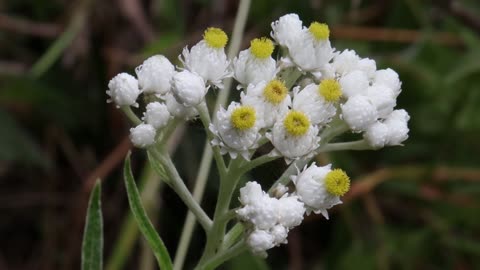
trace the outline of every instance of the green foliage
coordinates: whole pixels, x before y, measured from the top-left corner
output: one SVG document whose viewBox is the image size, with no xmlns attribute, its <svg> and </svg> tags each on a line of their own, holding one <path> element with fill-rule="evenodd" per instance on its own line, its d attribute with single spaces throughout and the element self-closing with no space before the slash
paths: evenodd
<svg viewBox="0 0 480 270">
<path fill-rule="evenodd" d="M 173 269 L 172 262 L 167 250 L 162 240 L 156 231 L 149 218 L 142 204 L 140 195 L 131 171 L 130 155 L 127 155 L 124 168 L 124 177 L 130 208 L 136 220 L 140 230 L 150 246 L 157 260 L 160 269 L 165 270 L 169 270 Z"/>
<path fill-rule="evenodd" d="M 101 206 L 101 180 L 98 180 L 90 196 L 86 218 L 82 248 L 82 259 L 81 270 L 99 270 L 103 269 L 103 220 Z"/>
</svg>

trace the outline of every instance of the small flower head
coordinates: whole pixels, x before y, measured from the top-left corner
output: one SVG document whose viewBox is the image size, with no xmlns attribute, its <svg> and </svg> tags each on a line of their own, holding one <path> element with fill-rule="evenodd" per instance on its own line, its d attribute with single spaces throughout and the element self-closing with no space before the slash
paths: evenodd
<svg viewBox="0 0 480 270">
<path fill-rule="evenodd" d="M 335 196 L 343 196 L 349 190 L 350 186 L 350 180 L 348 176 L 343 170 L 339 169 L 334 169 L 327 174 L 325 178 L 325 185 L 327 192 Z"/>
<path fill-rule="evenodd" d="M 274 48 L 273 42 L 269 39 L 265 37 L 261 37 L 263 38 L 257 38 L 252 40 L 250 44 L 250 51 L 256 58 L 263 59 L 270 57 L 273 52 Z"/>
<path fill-rule="evenodd" d="M 279 80 L 271 80 L 265 87 L 263 91 L 263 95 L 266 101 L 267 101 L 275 105 L 279 104 L 284 100 L 288 93 L 288 89 L 287 88 L 283 82 Z"/>
<path fill-rule="evenodd" d="M 228 41 L 228 37 L 224 31 L 219 28 L 211 27 L 209 27 L 204 33 L 203 37 L 206 42 L 210 47 L 219 49 L 220 48 L 224 48 L 226 45 Z"/>
<path fill-rule="evenodd" d="M 179 72 L 173 77 L 173 85 L 172 91 L 176 98 L 178 102 L 188 107 L 193 106 L 200 104 L 203 100 L 206 94 L 208 89 L 205 85 L 204 80 L 200 76 L 195 73 L 191 72 L 187 70 L 183 70 L 185 71 Z"/>
<path fill-rule="evenodd" d="M 164 103 L 156 102 L 151 102 L 153 103 L 149 103 L 146 107 L 146 111 L 144 114 L 144 118 L 145 122 L 151 125 L 156 129 L 164 127 L 168 122 L 170 120 L 171 116 L 166 105 Z"/>
<path fill-rule="evenodd" d="M 155 141 L 156 132 L 155 128 L 151 125 L 142 123 L 137 126 L 133 128 L 130 129 L 130 139 L 133 144 L 137 147 L 142 147 L 140 148 L 146 147 L 153 144 Z"/>
<path fill-rule="evenodd" d="M 288 113 L 283 122 L 285 128 L 288 133 L 292 136 L 301 136 L 305 134 L 306 134 L 310 127 L 310 121 L 309 119 L 303 112 L 299 111 L 293 111 L 293 110 Z"/>
<path fill-rule="evenodd" d="M 328 25 L 323 23 L 316 22 L 312 22 L 309 27 L 309 32 L 313 35 L 316 40 L 326 40 L 329 38 L 330 32 Z"/>
<path fill-rule="evenodd" d="M 163 95 L 169 92 L 171 88 L 171 80 L 175 72 L 174 67 L 166 57 L 162 55 L 156 55 L 147 59 L 139 66 L 135 69 L 138 79 L 138 83 L 143 93 L 154 93 L 158 94 Z"/>
<path fill-rule="evenodd" d="M 110 80 L 108 85 L 109 89 L 106 93 L 112 98 L 106 101 L 109 102 L 114 102 L 118 107 L 123 106 L 138 106 L 138 103 L 136 101 L 137 98 L 141 92 L 140 92 L 137 79 L 134 77 L 126 73 L 120 73 Z"/>
<path fill-rule="evenodd" d="M 331 102 L 337 102 L 340 98 L 342 95 L 341 85 L 334 79 L 324 79 L 326 80 L 322 80 L 319 86 L 319 92 L 321 96 L 323 96 L 326 101 Z"/>
<path fill-rule="evenodd" d="M 237 129 L 242 131 L 247 130 L 251 128 L 255 125 L 256 117 L 255 109 L 253 107 L 249 106 L 240 106 L 233 110 L 232 115 L 231 113 L 230 121 L 233 127 Z"/>
</svg>

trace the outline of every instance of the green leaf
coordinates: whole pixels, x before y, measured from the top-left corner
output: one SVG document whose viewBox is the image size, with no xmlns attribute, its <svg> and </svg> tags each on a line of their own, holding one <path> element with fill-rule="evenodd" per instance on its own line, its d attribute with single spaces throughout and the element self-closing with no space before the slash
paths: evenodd
<svg viewBox="0 0 480 270">
<path fill-rule="evenodd" d="M 81 270 L 101 270 L 103 267 L 103 221 L 101 207 L 101 181 L 98 180 L 90 196 L 87 213 L 82 246 L 82 259 Z"/>
<path fill-rule="evenodd" d="M 134 180 L 131 170 L 130 154 L 128 154 L 125 161 L 124 172 L 125 183 L 129 202 L 130 208 L 138 225 L 140 230 L 150 246 L 157 260 L 159 266 L 161 270 L 169 270 L 173 269 L 172 262 L 167 250 L 164 244 L 148 217 L 142 204 L 139 192 Z"/>
</svg>

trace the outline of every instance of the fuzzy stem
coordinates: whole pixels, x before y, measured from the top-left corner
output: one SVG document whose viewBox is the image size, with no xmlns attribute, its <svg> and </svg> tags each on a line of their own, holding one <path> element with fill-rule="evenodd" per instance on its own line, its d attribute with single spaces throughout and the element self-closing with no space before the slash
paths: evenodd
<svg viewBox="0 0 480 270">
<path fill-rule="evenodd" d="M 129 119 L 134 125 L 138 125 L 142 123 L 142 122 L 132 110 L 130 106 L 122 106 L 121 109 Z"/>
<path fill-rule="evenodd" d="M 319 149 L 322 152 L 343 151 L 344 150 L 370 150 L 374 149 L 363 139 L 361 140 L 354 141 L 348 142 L 344 142 L 327 144 Z"/>
<path fill-rule="evenodd" d="M 247 246 L 245 242 L 246 241 L 241 241 L 231 248 L 224 251 L 219 252 L 214 256 L 205 262 L 206 263 L 201 264 L 194 269 L 196 270 L 211 270 L 222 264 L 224 262 L 238 255 L 247 250 Z"/>
</svg>

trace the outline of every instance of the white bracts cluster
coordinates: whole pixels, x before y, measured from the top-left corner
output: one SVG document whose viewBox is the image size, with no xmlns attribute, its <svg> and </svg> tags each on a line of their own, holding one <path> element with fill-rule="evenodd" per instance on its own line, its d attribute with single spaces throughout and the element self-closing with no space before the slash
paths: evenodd
<svg viewBox="0 0 480 270">
<path fill-rule="evenodd" d="M 130 139 L 133 144 L 137 147 L 143 148 L 152 145 L 155 141 L 156 131 L 155 129 L 152 125 L 148 124 L 142 123 L 137 126 L 133 128 L 130 129 Z"/>
<path fill-rule="evenodd" d="M 222 80 L 227 77 L 231 77 L 232 73 L 229 69 L 230 61 L 228 60 L 223 47 L 217 48 L 210 46 L 204 39 L 192 47 L 190 51 L 185 47 L 180 58 L 186 69 L 199 75 L 208 83 L 214 85 L 219 88 L 223 88 Z"/>
<path fill-rule="evenodd" d="M 383 122 L 379 121 L 375 123 L 368 128 L 364 134 L 365 140 L 374 148 L 378 149 L 388 145 L 392 146 L 399 145 L 408 138 L 408 131 L 409 133 L 408 122 L 410 117 L 406 111 L 402 109 L 393 111 Z"/>
<path fill-rule="evenodd" d="M 175 72 L 175 68 L 165 56 L 161 55 L 156 55 L 147 59 L 139 66 L 135 70 L 137 75 L 139 87 L 143 93 L 152 93 L 157 94 L 161 96 L 166 94 L 170 91 L 171 85 L 171 80 Z"/>
<path fill-rule="evenodd" d="M 251 84 L 256 84 L 262 81 L 268 81 L 272 80 L 275 76 L 277 67 L 276 66 L 276 62 L 273 58 L 269 56 L 266 58 L 261 58 L 255 57 L 251 52 L 251 48 L 240 52 L 238 57 L 236 57 L 233 61 L 234 77 L 239 83 L 245 87 Z"/>
<path fill-rule="evenodd" d="M 325 101 L 325 98 L 318 94 L 318 90 L 319 86 L 315 84 L 308 84 L 304 89 L 300 91 L 299 87 L 294 88 L 294 97 L 292 107 L 294 110 L 303 111 L 309 118 L 314 125 L 318 125 L 322 126 L 330 122 L 332 118 L 336 113 L 336 108 L 334 103 Z"/>
<path fill-rule="evenodd" d="M 137 98 L 141 93 L 139 89 L 138 82 L 136 78 L 126 73 L 120 73 L 110 80 L 108 86 L 109 90 L 105 91 L 111 98 L 106 101 L 108 102 L 114 102 L 117 107 L 126 106 L 131 106 L 138 107 L 138 103 L 136 101 Z"/>
<path fill-rule="evenodd" d="M 172 81 L 172 91 L 177 101 L 187 107 L 195 106 L 199 104 L 203 101 L 206 94 L 208 90 L 203 79 L 198 75 L 187 70 L 184 70 L 174 75 Z"/>
<path fill-rule="evenodd" d="M 163 127 L 167 125 L 168 121 L 172 118 L 168 110 L 168 106 L 163 103 L 157 102 L 150 102 L 146 107 L 146 111 L 144 114 L 143 120 L 148 124 L 152 125 L 154 128 L 158 129 Z"/>
<path fill-rule="evenodd" d="M 298 200 L 298 196 L 286 194 L 280 198 L 273 198 L 264 192 L 259 184 L 255 182 L 248 182 L 244 187 L 240 189 L 240 201 L 243 207 L 237 210 L 238 217 L 252 226 L 251 231 L 247 238 L 247 243 L 254 253 L 262 256 L 266 256 L 266 250 L 287 242 L 288 231 L 292 228 L 301 224 L 305 211 L 304 204 Z"/>
<path fill-rule="evenodd" d="M 254 108 L 250 106 L 244 106 L 233 101 L 226 110 L 222 108 L 216 113 L 216 121 L 208 127 L 215 136 L 215 138 L 211 141 L 212 145 L 219 146 L 222 154 L 229 153 L 231 158 L 236 159 L 239 153 L 244 159 L 249 160 L 250 158 L 250 150 L 256 149 L 258 146 L 258 142 L 262 137 L 260 133 L 258 132 L 261 127 L 257 119 L 257 114 Z"/>
<path fill-rule="evenodd" d="M 165 98 L 165 103 L 170 114 L 175 117 L 181 119 L 187 120 L 194 119 L 197 115 L 198 117 L 198 112 L 195 107 L 187 107 L 179 103 L 178 103 L 176 99 L 172 93 L 168 93 L 170 94 L 165 95 L 164 100 Z"/>
</svg>

